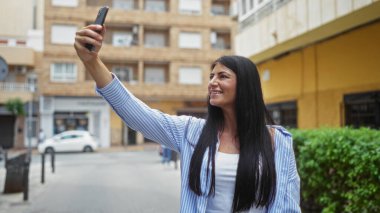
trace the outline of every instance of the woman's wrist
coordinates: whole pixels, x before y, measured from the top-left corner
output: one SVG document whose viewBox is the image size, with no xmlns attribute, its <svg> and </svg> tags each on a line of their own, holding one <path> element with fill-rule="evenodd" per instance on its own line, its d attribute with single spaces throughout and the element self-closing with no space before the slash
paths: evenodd
<svg viewBox="0 0 380 213">
<path fill-rule="evenodd" d="M 98 88 L 102 88 L 107 85 L 112 81 L 112 75 L 107 68 L 100 59 L 99 57 L 95 57 L 93 58 L 95 59 L 84 62 L 83 63 L 87 72 L 91 73 L 90 74 L 93 78 Z"/>
</svg>

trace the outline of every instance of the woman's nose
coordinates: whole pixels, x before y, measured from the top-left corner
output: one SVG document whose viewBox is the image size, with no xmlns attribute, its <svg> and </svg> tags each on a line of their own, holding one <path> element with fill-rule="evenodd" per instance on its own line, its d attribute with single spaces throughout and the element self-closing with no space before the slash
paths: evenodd
<svg viewBox="0 0 380 213">
<path fill-rule="evenodd" d="M 210 79 L 209 82 L 210 85 L 216 85 L 217 83 L 217 81 L 215 77 L 214 77 Z"/>
</svg>

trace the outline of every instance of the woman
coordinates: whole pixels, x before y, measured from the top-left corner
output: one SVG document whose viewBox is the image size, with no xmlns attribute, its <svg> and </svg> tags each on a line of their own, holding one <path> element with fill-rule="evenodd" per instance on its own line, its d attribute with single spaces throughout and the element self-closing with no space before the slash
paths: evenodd
<svg viewBox="0 0 380 213">
<path fill-rule="evenodd" d="M 259 76 L 255 65 L 248 59 L 237 56 L 228 56 L 222 57 L 213 63 L 208 89 L 208 116 L 207 120 L 186 116 L 171 116 L 150 108 L 135 97 L 120 82 L 116 76 L 109 72 L 98 56 L 102 43 L 105 31 L 104 27 L 97 25 L 90 25 L 77 32 L 74 46 L 81 60 L 96 82 L 97 90 L 129 127 L 144 134 L 144 136 L 160 143 L 179 153 L 181 160 L 181 199 L 180 212 L 206 212 L 210 213 L 225 212 L 300 212 L 299 203 L 299 178 L 296 167 L 291 136 L 285 129 L 279 126 L 266 126 L 271 120 L 267 113 L 263 100 Z M 95 49 L 91 52 L 84 47 L 86 43 L 94 45 Z M 94 31 L 101 31 L 100 35 Z"/>
</svg>

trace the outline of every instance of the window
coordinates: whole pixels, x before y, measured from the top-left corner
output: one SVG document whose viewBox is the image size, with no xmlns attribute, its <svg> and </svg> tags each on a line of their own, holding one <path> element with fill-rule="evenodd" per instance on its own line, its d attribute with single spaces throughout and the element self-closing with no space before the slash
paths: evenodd
<svg viewBox="0 0 380 213">
<path fill-rule="evenodd" d="M 52 5 L 55 6 L 71 7 L 77 7 L 78 5 L 78 0 L 52 0 Z"/>
<path fill-rule="evenodd" d="M 200 0 L 180 0 L 179 3 L 179 9 L 180 13 L 185 14 L 201 14 L 202 8 L 202 1 Z"/>
<path fill-rule="evenodd" d="M 113 66 L 112 68 L 112 72 L 118 77 L 120 81 L 125 81 L 131 83 L 135 83 L 137 82 L 135 78 L 134 73 L 133 67 L 129 66 Z"/>
<path fill-rule="evenodd" d="M 380 91 L 375 91 L 373 92 L 362 93 L 345 95 L 344 97 L 345 119 L 345 125 L 352 126 L 356 128 L 364 126 L 367 127 L 380 129 Z"/>
<path fill-rule="evenodd" d="M 50 80 L 54 82 L 75 82 L 77 78 L 77 69 L 76 64 L 72 63 L 55 63 L 51 65 Z"/>
<path fill-rule="evenodd" d="M 137 8 L 137 1 L 135 0 L 113 0 L 112 7 L 114 8 L 128 10 L 132 10 Z"/>
<path fill-rule="evenodd" d="M 167 75 L 168 65 L 164 64 L 146 64 L 144 70 L 144 81 L 145 83 L 158 84 L 163 84 L 167 82 Z"/>
<path fill-rule="evenodd" d="M 84 137 L 81 135 L 73 135 L 69 134 L 71 135 L 65 135 L 60 138 L 60 140 L 72 139 Z"/>
<path fill-rule="evenodd" d="M 168 46 L 168 32 L 165 30 L 154 30 L 146 29 L 144 35 L 144 46 L 150 48 L 155 48 L 164 47 Z"/>
<path fill-rule="evenodd" d="M 104 41 L 105 44 L 109 44 L 118 47 L 128 47 L 138 45 L 138 38 L 139 26 L 137 25 L 132 25 L 128 26 L 126 25 L 120 26 L 111 24 L 107 26 L 107 33 L 105 34 Z M 88 23 L 86 24 L 90 24 L 92 23 Z"/>
<path fill-rule="evenodd" d="M 37 75 L 34 73 L 29 73 L 31 74 L 27 74 L 27 82 L 33 91 L 36 91 L 37 88 L 36 88 L 38 84 L 37 83 Z"/>
<path fill-rule="evenodd" d="M 210 40 L 212 48 L 215 49 L 222 50 L 231 49 L 231 42 L 230 33 L 228 32 L 221 32 L 213 31 L 210 36 Z"/>
<path fill-rule="evenodd" d="M 196 32 L 181 32 L 179 35 L 179 47 L 182 48 L 190 48 L 201 49 L 202 45 L 202 38 L 200 33 Z"/>
<path fill-rule="evenodd" d="M 54 134 L 58 134 L 65 131 L 72 130 L 88 130 L 89 118 L 88 120 L 87 114 L 89 113 L 83 112 L 54 112 L 53 118 L 54 128 Z M 82 135 L 79 135 L 75 137 L 82 137 Z"/>
<path fill-rule="evenodd" d="M 147 67 L 145 70 L 145 71 L 144 81 L 147 83 L 161 84 L 165 83 L 165 71 L 163 68 L 159 67 Z"/>
<path fill-rule="evenodd" d="M 74 44 L 75 40 L 75 34 L 77 30 L 77 27 L 73 25 L 53 25 L 51 29 L 51 42 L 54 44 L 70 44 L 70 45 Z"/>
<path fill-rule="evenodd" d="M 249 0 L 249 9 L 253 9 L 254 7 L 254 0 Z"/>
<path fill-rule="evenodd" d="M 211 14 L 214 15 L 229 15 L 230 3 L 230 1 L 222 0 L 212 0 L 211 10 Z"/>
<path fill-rule="evenodd" d="M 126 32 L 114 32 L 112 36 L 112 45 L 115 46 L 131 46 L 132 44 L 133 38 L 132 33 Z"/>
<path fill-rule="evenodd" d="M 291 102 L 286 102 L 271 104 L 267 105 L 267 108 L 275 123 L 283 126 L 289 128 L 297 128 L 297 111 L 296 102 L 294 101 L 289 101 Z"/>
<path fill-rule="evenodd" d="M 179 83 L 182 84 L 202 84 L 202 72 L 201 68 L 197 67 L 181 67 L 179 70 Z"/>
<path fill-rule="evenodd" d="M 145 9 L 146 11 L 157 12 L 163 12 L 168 11 L 168 4 L 167 0 L 145 0 Z"/>
<path fill-rule="evenodd" d="M 242 19 L 246 18 L 255 12 L 268 5 L 273 1 L 271 0 L 239 0 L 240 16 L 244 18 Z M 283 1 L 278 1 L 278 4 L 282 2 Z"/>
<path fill-rule="evenodd" d="M 246 14 L 247 11 L 246 6 L 246 0 L 240 0 L 240 4 L 241 12 L 242 15 Z"/>
</svg>

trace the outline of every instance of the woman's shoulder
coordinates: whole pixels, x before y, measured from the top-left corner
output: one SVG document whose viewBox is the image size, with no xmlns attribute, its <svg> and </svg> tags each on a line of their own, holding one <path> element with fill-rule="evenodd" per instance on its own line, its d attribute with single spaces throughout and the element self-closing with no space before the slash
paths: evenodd
<svg viewBox="0 0 380 213">
<path fill-rule="evenodd" d="M 188 119 L 188 124 L 187 122 L 185 133 L 187 141 L 193 146 L 195 146 L 196 142 L 197 142 L 205 124 L 205 119 L 189 116 Z"/>
<path fill-rule="evenodd" d="M 285 128 L 279 125 L 270 125 L 266 126 L 268 127 L 271 133 L 274 143 L 275 150 L 284 149 L 282 148 L 288 149 L 292 149 L 293 144 L 292 138 L 292 134 Z"/>
<path fill-rule="evenodd" d="M 278 125 L 267 125 L 267 126 L 271 132 L 277 133 L 277 132 L 281 134 L 282 136 L 287 137 L 292 137 L 292 135 L 287 129 L 282 126 Z"/>
</svg>

